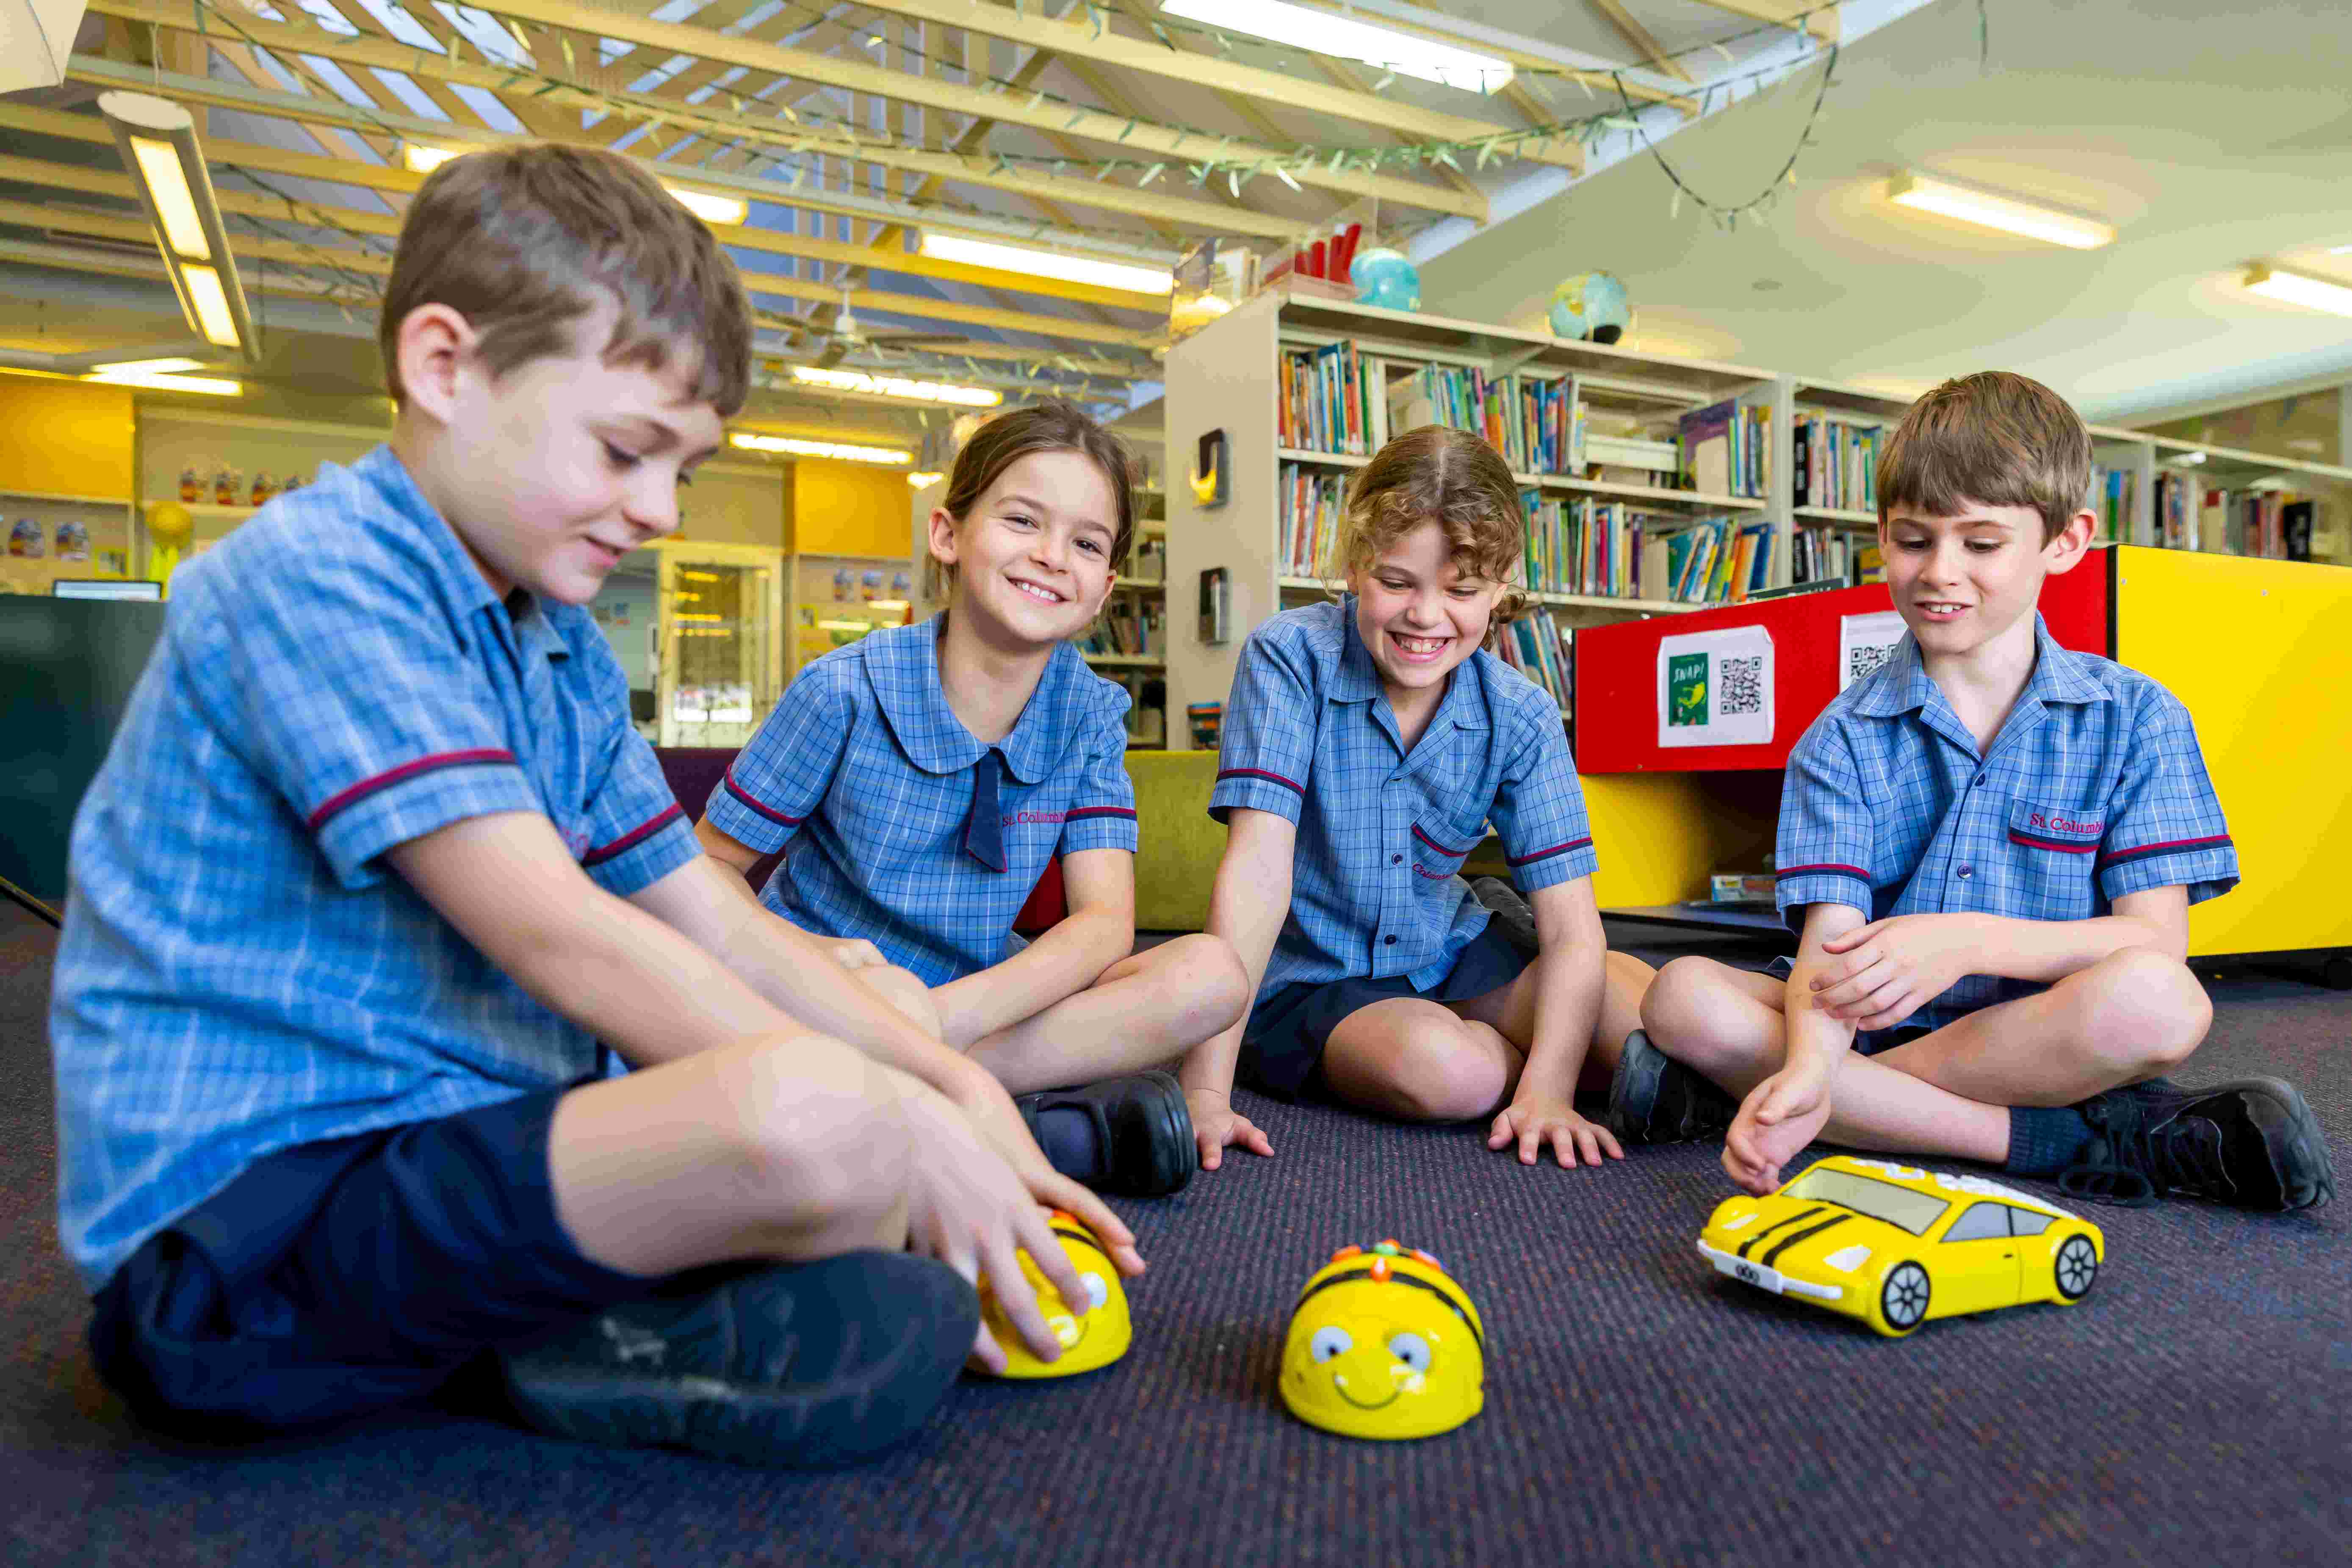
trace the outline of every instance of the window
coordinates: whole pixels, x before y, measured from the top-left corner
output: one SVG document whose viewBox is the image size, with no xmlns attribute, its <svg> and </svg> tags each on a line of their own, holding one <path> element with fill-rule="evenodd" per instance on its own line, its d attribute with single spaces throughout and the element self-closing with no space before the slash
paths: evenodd
<svg viewBox="0 0 2352 1568">
<path fill-rule="evenodd" d="M 1947 1201 L 1901 1185 L 1817 1164 L 1783 1190 L 1787 1196 L 1843 1206 L 1897 1226 L 1916 1236 L 1924 1236 L 1950 1206 Z"/>
<path fill-rule="evenodd" d="M 2036 1236 L 2044 1232 L 2053 1221 L 2054 1215 L 2025 1209 L 2011 1209 L 2011 1215 L 2013 1232 L 2018 1237 Z"/>
<path fill-rule="evenodd" d="M 2011 1234 L 2008 1205 L 1994 1202 L 1979 1202 L 1954 1223 L 1943 1238 L 1947 1242 L 1959 1242 L 1995 1238 L 2008 1238 Z"/>
</svg>

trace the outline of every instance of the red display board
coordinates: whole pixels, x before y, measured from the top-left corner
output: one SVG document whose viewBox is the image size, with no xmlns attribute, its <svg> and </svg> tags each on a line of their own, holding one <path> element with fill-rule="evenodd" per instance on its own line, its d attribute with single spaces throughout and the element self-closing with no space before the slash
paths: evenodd
<svg viewBox="0 0 2352 1568">
<path fill-rule="evenodd" d="M 1822 592 L 1580 630 L 1574 643 L 1576 765 L 1583 773 L 1782 769 L 1796 739 L 1839 691 L 1839 654 L 1843 617 L 1892 609 L 1887 587 L 1876 585 Z M 1660 747 L 1658 660 L 1661 641 L 1673 636 L 1751 626 L 1768 629 L 1772 640 L 1773 725 L 1769 742 L 1730 745 Z M 2041 610 L 2058 643 L 2074 650 L 2110 657 L 2115 552 L 2100 549 L 2070 573 L 2046 579 L 2041 599 Z"/>
</svg>

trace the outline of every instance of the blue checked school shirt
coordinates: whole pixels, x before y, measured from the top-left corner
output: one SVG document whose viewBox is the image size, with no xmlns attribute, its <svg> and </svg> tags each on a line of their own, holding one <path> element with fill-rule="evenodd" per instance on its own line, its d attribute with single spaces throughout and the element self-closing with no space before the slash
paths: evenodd
<svg viewBox="0 0 2352 1568">
<path fill-rule="evenodd" d="M 1292 905 L 1260 986 L 1263 998 L 1293 983 L 1403 975 L 1420 991 L 1435 987 L 1490 918 L 1456 873 L 1492 821 L 1519 887 L 1528 892 L 1591 874 L 1598 863 L 1558 706 L 1538 688 L 1484 649 L 1457 666 L 1421 739 L 1407 753 L 1375 665 L 1355 629 L 1355 596 L 1276 615 L 1252 633 L 1243 648 L 1222 721 L 1221 763 L 1209 810 L 1222 823 L 1236 806 L 1273 813 L 1297 825 Z"/>
<path fill-rule="evenodd" d="M 1007 956 L 1013 921 L 1052 858 L 1089 849 L 1136 850 L 1139 840 L 1132 784 L 1125 769 L 1127 691 L 1090 671 L 1075 645 L 1057 645 L 1012 732 L 992 746 L 981 743 L 948 707 L 938 667 L 944 616 L 874 633 L 805 666 L 709 797 L 708 821 L 762 855 L 790 847 L 761 894 L 763 904 L 794 924 L 825 937 L 866 940 L 931 986 L 992 966 Z M 976 797 L 992 779 L 997 795 L 1000 869 L 966 848 Z"/>
<path fill-rule="evenodd" d="M 625 676 L 584 609 L 499 597 L 387 447 L 272 504 L 175 576 L 164 629 L 72 829 L 68 900 L 50 1013 L 61 1135 L 60 1229 L 66 1248 L 93 1292 L 141 1243 L 273 1150 L 458 1112 L 594 1072 L 597 1043 L 527 994 L 382 864 L 383 851 L 454 822 L 488 813 L 541 812 L 598 885 L 626 896 L 688 863 L 699 852 L 650 750 L 629 726 Z"/>
<path fill-rule="evenodd" d="M 1788 765 L 1777 843 L 1778 905 L 1792 928 L 1801 930 L 1804 905 L 1843 903 L 1878 918 L 1934 911 L 1969 911 L 2042 921 L 2079 921 L 2107 915 L 2115 900 L 2139 889 L 2184 885 L 2192 904 L 2222 894 L 2240 880 L 2236 854 L 2185 706 L 2147 675 L 2059 646 L 2036 615 L 2037 661 L 2031 678 L 1985 755 L 1922 667 L 1916 641 L 1907 635 L 1883 666 L 1834 700 L 1796 743 Z M 1962 979 L 1916 1016 L 1937 1026 L 1989 1005 L 2042 989 L 2037 984 L 1980 975 Z"/>
</svg>

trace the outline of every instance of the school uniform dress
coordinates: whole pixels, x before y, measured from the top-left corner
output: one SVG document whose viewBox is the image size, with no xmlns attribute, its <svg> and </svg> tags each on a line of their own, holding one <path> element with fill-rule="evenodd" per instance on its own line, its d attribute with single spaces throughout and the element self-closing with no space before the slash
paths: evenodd
<svg viewBox="0 0 2352 1568">
<path fill-rule="evenodd" d="M 1916 641 L 1907 635 L 1885 665 L 1832 701 L 1790 752 L 1777 837 L 1777 903 L 1791 929 L 1802 931 L 1804 908 L 1822 901 L 1845 904 L 1874 919 L 1916 913 L 1968 911 L 2031 920 L 2079 921 L 2108 915 L 2115 900 L 2134 891 L 2179 885 L 2193 904 L 2223 894 L 2239 882 L 2238 858 L 2185 706 L 2153 679 L 2108 659 L 2061 647 L 2036 614 L 2036 666 L 1990 745 L 1982 751 L 1922 665 Z M 2045 989 L 2036 982 L 1976 974 L 1963 978 L 1896 1028 L 1858 1037 L 1857 1049 L 1881 1050 L 1990 1005 Z"/>
<path fill-rule="evenodd" d="M 472 1348 L 560 1310 L 587 1310 L 646 1287 L 583 1258 L 556 1221 L 546 1179 L 545 1124 L 563 1088 L 599 1073 L 598 1042 L 526 993 L 384 866 L 383 851 L 463 819 L 511 811 L 545 816 L 596 885 L 625 897 L 687 865 L 699 851 L 648 747 L 628 725 L 626 678 L 585 610 L 495 593 L 388 447 L 273 504 L 175 577 L 164 631 L 74 823 L 69 900 L 50 1008 L 61 1142 L 60 1237 L 100 1310 L 92 1341 L 110 1382 L 168 1405 L 277 1425 L 349 1413 L 429 1390 Z"/>
<path fill-rule="evenodd" d="M 1273 616 L 1244 642 L 1223 720 L 1220 766 L 1209 810 L 1222 823 L 1235 807 L 1271 812 L 1297 825 L 1292 900 L 1245 1030 L 1240 1068 L 1261 1088 L 1289 1096 L 1314 1087 L 1328 1033 L 1350 1013 L 1386 997 L 1417 995 L 1445 1002 L 1482 994 L 1515 979 L 1527 962 L 1488 926 L 1490 916 L 1457 872 L 1491 822 L 1519 889 L 1528 893 L 1591 874 L 1598 865 L 1577 776 L 1556 705 L 1540 689 L 1483 649 L 1457 666 L 1419 741 L 1407 751 L 1371 656 L 1358 634 L 1353 595 Z"/>
<path fill-rule="evenodd" d="M 790 847 L 760 896 L 765 906 L 800 928 L 834 939 L 864 939 L 931 986 L 995 965 L 1015 950 L 1012 924 L 1052 858 L 1095 848 L 1137 849 L 1135 795 L 1125 767 L 1127 691 L 1093 673 L 1073 644 L 1057 645 L 1013 731 L 992 745 L 978 742 L 948 706 L 939 673 L 945 616 L 873 633 L 806 666 L 709 797 L 708 821 L 763 855 Z"/>
</svg>

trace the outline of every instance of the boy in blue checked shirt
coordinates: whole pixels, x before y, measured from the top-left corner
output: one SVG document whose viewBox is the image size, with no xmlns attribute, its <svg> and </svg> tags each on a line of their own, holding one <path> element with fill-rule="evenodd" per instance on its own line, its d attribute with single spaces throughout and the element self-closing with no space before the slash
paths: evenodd
<svg viewBox="0 0 2352 1568">
<path fill-rule="evenodd" d="M 2189 1058 L 2210 1027 L 2210 1004 L 2185 963 L 2188 907 L 2237 884 L 2238 860 L 2185 708 L 2147 676 L 2054 643 L 2035 608 L 2044 577 L 2079 565 L 2091 535 L 2089 436 L 2070 406 L 2023 376 L 1989 372 L 1944 384 L 1908 410 L 1881 459 L 1878 503 L 1889 590 L 1909 632 L 1888 662 L 1832 701 L 1791 751 L 1780 824 L 1778 901 L 1802 942 L 1784 981 L 1686 956 L 1661 971 L 1612 1086 L 1612 1120 L 1625 1141 L 1666 1142 L 1727 1127 L 1724 1165 L 1739 1185 L 1761 1194 L 1816 1135 L 1864 1149 L 1976 1159 L 2093 1194 L 2172 1192 L 2257 1209 L 2310 1208 L 2332 1194 L 2332 1163 L 2321 1130 L 2295 1088 L 2266 1077 L 2185 1089 L 2158 1076 Z"/>
<path fill-rule="evenodd" d="M 1636 959 L 1608 952 L 1590 882 L 1596 859 L 1559 712 L 1549 695 L 1482 647 L 1525 553 L 1524 513 L 1508 468 L 1475 435 L 1430 426 L 1388 442 L 1353 481 L 1334 555 L 1350 590 L 1337 602 L 1280 614 L 1250 634 L 1225 708 L 1220 770 L 1209 809 L 1230 832 L 1213 894 L 1209 931 L 1229 938 L 1258 985 L 1251 1014 L 1189 1056 L 1181 1072 L 1206 1168 L 1216 1167 L 1227 1144 L 1270 1155 L 1269 1141 L 1229 1103 L 1235 1073 L 1280 1096 L 1319 1092 L 1404 1120 L 1490 1120 L 1487 1145 L 1535 1164 L 1549 1144 L 1562 1167 L 1622 1157 L 1615 1138 L 1574 1110 L 1576 1090 L 1605 1088 L 1652 972 Z M 1456 873 L 1491 820 L 1534 914 L 1536 955 L 1509 940 Z"/>
<path fill-rule="evenodd" d="M 805 668 L 715 791 L 698 832 L 710 856 L 743 870 L 788 843 L 791 850 L 759 896 L 778 916 L 835 942 L 843 959 L 1009 1088 L 1056 1169 L 1104 1189 L 1156 1196 L 1181 1188 L 1197 1164 L 1193 1134 L 1170 1062 L 1238 1016 L 1246 999 L 1238 962 L 1218 937 L 1195 933 L 1133 952 L 1135 805 L 1125 765 L 1127 692 L 1092 672 L 1072 640 L 1098 617 L 1135 530 L 1129 461 L 1118 440 L 1074 406 L 1052 402 L 994 417 L 963 445 L 929 531 L 935 572 L 949 576 L 946 610 L 921 624 L 877 632 Z M 1069 914 L 1026 944 L 1011 929 L 1048 860 L 1059 856 Z"/>
<path fill-rule="evenodd" d="M 919 1425 L 970 1352 L 1003 1354 L 981 1330 L 971 1280 L 984 1269 L 1037 1354 L 1059 1352 L 1013 1256 L 1025 1246 L 1071 1300 L 1082 1290 L 1039 1204 L 1083 1213 L 1133 1270 L 1132 1237 L 1088 1192 L 1048 1170 L 1003 1090 L 803 938 L 753 909 L 696 843 L 626 711 L 625 677 L 583 605 L 625 553 L 677 527 L 677 491 L 746 395 L 751 317 L 738 279 L 710 234 L 637 167 L 612 154 L 542 145 L 467 155 L 433 173 L 407 211 L 379 327 L 397 419 L 391 444 L 274 504 L 177 579 L 164 634 L 78 818 L 51 1019 L 60 1105 L 62 1240 L 96 1299 L 90 1342 L 103 1376 L 150 1419 L 215 1436 L 344 1419 L 431 1392 L 483 1351 L 499 1352 L 519 1407 L 550 1431 L 607 1441 L 683 1444 L 755 1463 L 832 1464 L 876 1451 Z M 600 1040 L 641 1071 L 602 1073 Z"/>
</svg>

